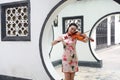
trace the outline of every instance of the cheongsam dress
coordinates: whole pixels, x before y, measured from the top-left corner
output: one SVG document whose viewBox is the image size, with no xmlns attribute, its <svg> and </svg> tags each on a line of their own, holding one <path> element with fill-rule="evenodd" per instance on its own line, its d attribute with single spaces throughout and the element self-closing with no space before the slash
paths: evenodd
<svg viewBox="0 0 120 80">
<path fill-rule="evenodd" d="M 78 70 L 78 60 L 76 52 L 76 43 L 77 39 L 72 39 L 72 37 L 67 34 L 63 34 L 62 37 L 63 40 L 62 41 L 64 48 L 63 46 L 64 50 L 62 57 L 62 72 L 70 72 L 71 73 L 79 71 Z"/>
</svg>

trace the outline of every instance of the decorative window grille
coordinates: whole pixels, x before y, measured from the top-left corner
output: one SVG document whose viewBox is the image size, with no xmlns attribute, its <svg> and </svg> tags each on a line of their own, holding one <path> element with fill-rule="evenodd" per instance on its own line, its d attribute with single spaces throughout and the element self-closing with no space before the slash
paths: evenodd
<svg viewBox="0 0 120 80">
<path fill-rule="evenodd" d="M 107 47 L 107 18 L 105 19 L 97 26 L 96 31 L 96 49 L 101 49 Z"/>
<path fill-rule="evenodd" d="M 71 23 L 76 23 L 78 27 L 78 30 L 82 32 L 83 33 L 84 32 L 83 29 L 83 16 L 73 16 L 69 17 L 64 17 L 62 18 L 63 26 L 63 33 L 65 33 L 68 27 Z"/>
<path fill-rule="evenodd" d="M 114 45 L 115 43 L 115 16 L 111 16 L 111 45 Z"/>
<path fill-rule="evenodd" d="M 2 30 L 1 28 L 2 32 L 1 30 L 2 34 L 2 41 L 30 41 L 30 9 L 29 2 L 25 1 L 21 1 L 23 2 L 17 2 L 13 3 L 3 4 L 1 7 L 1 22 L 2 22 L 1 26 Z"/>
</svg>

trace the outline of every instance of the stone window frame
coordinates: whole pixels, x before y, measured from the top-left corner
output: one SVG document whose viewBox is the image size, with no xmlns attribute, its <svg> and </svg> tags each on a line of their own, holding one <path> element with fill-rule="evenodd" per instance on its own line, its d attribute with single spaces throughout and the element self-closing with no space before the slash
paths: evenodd
<svg viewBox="0 0 120 80">
<path fill-rule="evenodd" d="M 30 32 L 31 34 L 30 29 L 30 4 L 29 0 L 25 1 L 21 1 L 8 3 L 1 4 L 1 41 L 31 41 L 31 37 Z M 16 7 L 20 7 L 21 6 L 27 6 L 28 10 L 28 35 L 26 36 L 7 36 L 6 33 L 6 17 L 5 10 L 8 8 Z"/>
</svg>

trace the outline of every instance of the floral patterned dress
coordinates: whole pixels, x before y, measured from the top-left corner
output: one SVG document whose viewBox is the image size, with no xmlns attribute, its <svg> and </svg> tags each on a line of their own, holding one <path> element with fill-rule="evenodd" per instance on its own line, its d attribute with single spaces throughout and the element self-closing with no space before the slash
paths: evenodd
<svg viewBox="0 0 120 80">
<path fill-rule="evenodd" d="M 72 39 L 72 37 L 67 34 L 63 34 L 62 37 L 63 41 L 62 39 L 62 42 L 64 46 L 64 52 L 62 58 L 62 72 L 72 72 L 70 73 L 75 72 L 79 71 L 78 70 L 78 60 L 76 52 L 76 48 L 74 47 L 76 47 L 76 43 L 77 39 Z"/>
</svg>

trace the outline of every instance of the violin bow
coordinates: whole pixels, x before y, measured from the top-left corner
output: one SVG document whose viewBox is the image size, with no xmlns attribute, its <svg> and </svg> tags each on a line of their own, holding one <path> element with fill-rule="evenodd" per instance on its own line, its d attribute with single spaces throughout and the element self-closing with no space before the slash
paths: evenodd
<svg viewBox="0 0 120 80">
<path fill-rule="evenodd" d="M 86 37 L 93 42 L 94 42 L 94 39 L 93 39 L 89 37 Z M 86 33 L 90 31 L 90 30 L 87 31 L 83 33 Z"/>
<path fill-rule="evenodd" d="M 90 30 L 86 31 L 83 33 L 88 33 Z"/>
</svg>

